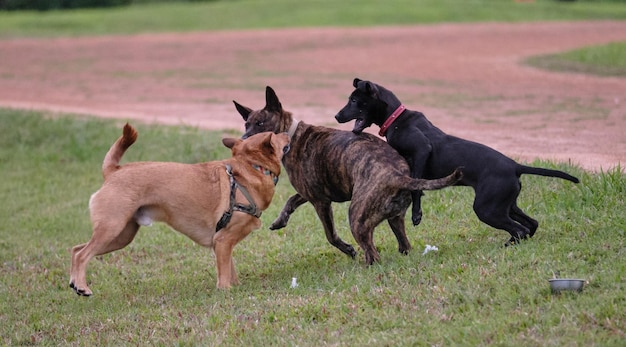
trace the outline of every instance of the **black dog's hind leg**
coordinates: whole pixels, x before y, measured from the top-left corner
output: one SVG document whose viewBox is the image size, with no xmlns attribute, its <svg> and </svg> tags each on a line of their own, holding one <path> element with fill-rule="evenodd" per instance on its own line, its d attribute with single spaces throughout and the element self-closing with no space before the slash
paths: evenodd
<svg viewBox="0 0 626 347">
<path fill-rule="evenodd" d="M 515 204 L 512 205 L 510 213 L 511 218 L 524 226 L 529 229 L 529 237 L 533 237 L 539 225 L 538 221 L 527 215 Z"/>
<path fill-rule="evenodd" d="M 529 228 L 513 219 L 510 212 L 516 208 L 515 202 L 519 193 L 519 188 L 494 179 L 495 180 L 484 180 L 491 183 L 476 188 L 475 192 L 476 194 L 473 207 L 476 214 L 481 221 L 495 228 L 507 231 L 511 236 L 509 240 L 505 243 L 505 247 L 518 243 L 521 239 L 526 239 L 530 236 L 530 232 Z"/>
<path fill-rule="evenodd" d="M 357 254 L 353 247 L 349 244 L 346 243 L 338 236 L 334 227 L 333 214 L 331 204 L 330 202 L 318 202 L 313 205 L 319 218 L 323 225 L 326 236 L 329 243 L 351 257 L 355 258 Z"/>
<path fill-rule="evenodd" d="M 288 199 L 279 216 L 269 227 L 270 230 L 277 230 L 282 228 L 286 226 L 291 215 L 298 207 L 307 202 L 308 201 L 298 194 L 295 194 Z"/>
</svg>

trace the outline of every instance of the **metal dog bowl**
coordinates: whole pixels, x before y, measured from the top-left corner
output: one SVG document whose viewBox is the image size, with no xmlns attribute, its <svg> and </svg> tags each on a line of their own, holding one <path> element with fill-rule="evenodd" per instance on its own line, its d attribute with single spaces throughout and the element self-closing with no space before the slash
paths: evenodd
<svg viewBox="0 0 626 347">
<path fill-rule="evenodd" d="M 584 286 L 585 280 L 581 279 L 572 279 L 556 278 L 549 280 L 551 289 L 553 293 L 558 293 L 562 291 L 574 291 L 581 292 Z"/>
</svg>

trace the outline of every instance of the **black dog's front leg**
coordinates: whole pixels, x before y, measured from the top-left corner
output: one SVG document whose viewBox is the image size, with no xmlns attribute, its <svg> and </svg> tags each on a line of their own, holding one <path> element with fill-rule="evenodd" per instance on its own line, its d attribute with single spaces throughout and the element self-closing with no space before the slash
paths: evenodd
<svg viewBox="0 0 626 347">
<path fill-rule="evenodd" d="M 420 224 L 422 219 L 421 200 L 422 195 L 423 197 L 423 192 L 421 191 L 415 191 L 411 192 L 411 193 L 413 205 L 412 203 L 412 222 L 414 226 L 416 226 Z"/>
<path fill-rule="evenodd" d="M 426 136 L 420 131 L 416 129 L 416 131 L 402 132 L 398 132 L 393 136 L 393 130 L 389 130 L 388 140 L 391 146 L 395 148 L 405 159 L 408 163 L 410 168 L 412 178 L 424 178 L 425 168 L 432 149 L 430 142 Z M 414 226 L 420 225 L 422 219 L 421 198 L 423 195 L 423 191 L 412 191 L 412 222 Z"/>
</svg>

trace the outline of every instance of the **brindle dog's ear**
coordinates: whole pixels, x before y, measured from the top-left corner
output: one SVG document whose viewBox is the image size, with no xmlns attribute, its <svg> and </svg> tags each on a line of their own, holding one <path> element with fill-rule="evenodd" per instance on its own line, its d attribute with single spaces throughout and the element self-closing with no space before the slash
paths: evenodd
<svg viewBox="0 0 626 347">
<path fill-rule="evenodd" d="M 276 94 L 273 89 L 269 86 L 267 86 L 266 89 L 266 105 L 264 109 L 268 111 L 277 112 L 282 112 L 282 106 Z"/>
<path fill-rule="evenodd" d="M 233 102 L 237 110 L 243 118 L 245 122 L 246 121 L 247 121 L 249 115 L 252 111 L 253 110 L 240 104 L 233 100 Z"/>
<path fill-rule="evenodd" d="M 362 81 L 361 79 L 357 78 L 356 77 L 353 81 L 353 86 L 354 88 L 358 88 L 358 83 Z"/>
<path fill-rule="evenodd" d="M 243 140 L 232 138 L 223 138 L 222 141 L 223 144 L 228 148 L 232 149 L 237 143 L 242 141 Z"/>
</svg>

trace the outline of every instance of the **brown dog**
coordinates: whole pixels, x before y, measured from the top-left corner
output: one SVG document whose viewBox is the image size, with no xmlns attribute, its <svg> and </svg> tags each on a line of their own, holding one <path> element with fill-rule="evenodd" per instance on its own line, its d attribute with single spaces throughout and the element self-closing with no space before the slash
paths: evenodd
<svg viewBox="0 0 626 347">
<path fill-rule="evenodd" d="M 411 202 L 411 191 L 440 189 L 455 183 L 463 176 L 459 170 L 451 170 L 446 177 L 432 180 L 414 179 L 409 176 L 409 166 L 396 151 L 379 138 L 369 134 L 360 134 L 307 124 L 295 120 L 290 112 L 284 110 L 273 89 L 266 87 L 266 106 L 260 110 L 253 110 L 234 101 L 236 108 L 245 121 L 245 138 L 261 132 L 271 131 L 275 133 L 288 132 L 291 138 L 291 150 L 282 160 L 291 182 L 297 193 L 288 199 L 282 211 L 269 229 L 280 229 L 286 225 L 291 214 L 301 205 L 307 202 L 311 203 L 323 225 L 327 239 L 331 244 L 352 257 L 357 256 L 354 248 L 339 238 L 334 227 L 331 203 L 350 201 L 349 220 L 352 234 L 365 253 L 365 260 L 368 265 L 379 260 L 380 256 L 373 243 L 373 233 L 376 226 L 386 219 L 398 242 L 398 251 L 405 254 L 412 248 L 406 236 L 404 219 L 406 211 Z"/>
<path fill-rule="evenodd" d="M 80 295 L 89 296 L 92 292 L 87 285 L 86 274 L 87 264 L 92 257 L 121 249 L 132 241 L 141 225 L 150 225 L 154 221 L 162 221 L 199 244 L 213 249 L 216 257 L 218 281 L 217 288 L 228 288 L 238 282 L 232 257 L 233 247 L 253 230 L 260 228 L 261 223 L 258 217 L 269 206 L 274 193 L 274 187 L 281 169 L 280 165 L 283 155 L 289 148 L 289 137 L 285 134 L 263 133 L 245 140 L 226 138 L 222 140 L 223 144 L 232 150 L 232 158 L 226 160 L 194 164 L 186 164 L 166 162 L 140 162 L 118 165 L 124 153 L 136 140 L 138 132 L 126 123 L 122 135 L 112 146 L 104 158 L 102 169 L 105 183 L 91 198 L 89 202 L 93 233 L 89 243 L 76 246 L 71 250 L 70 286 Z"/>
</svg>

